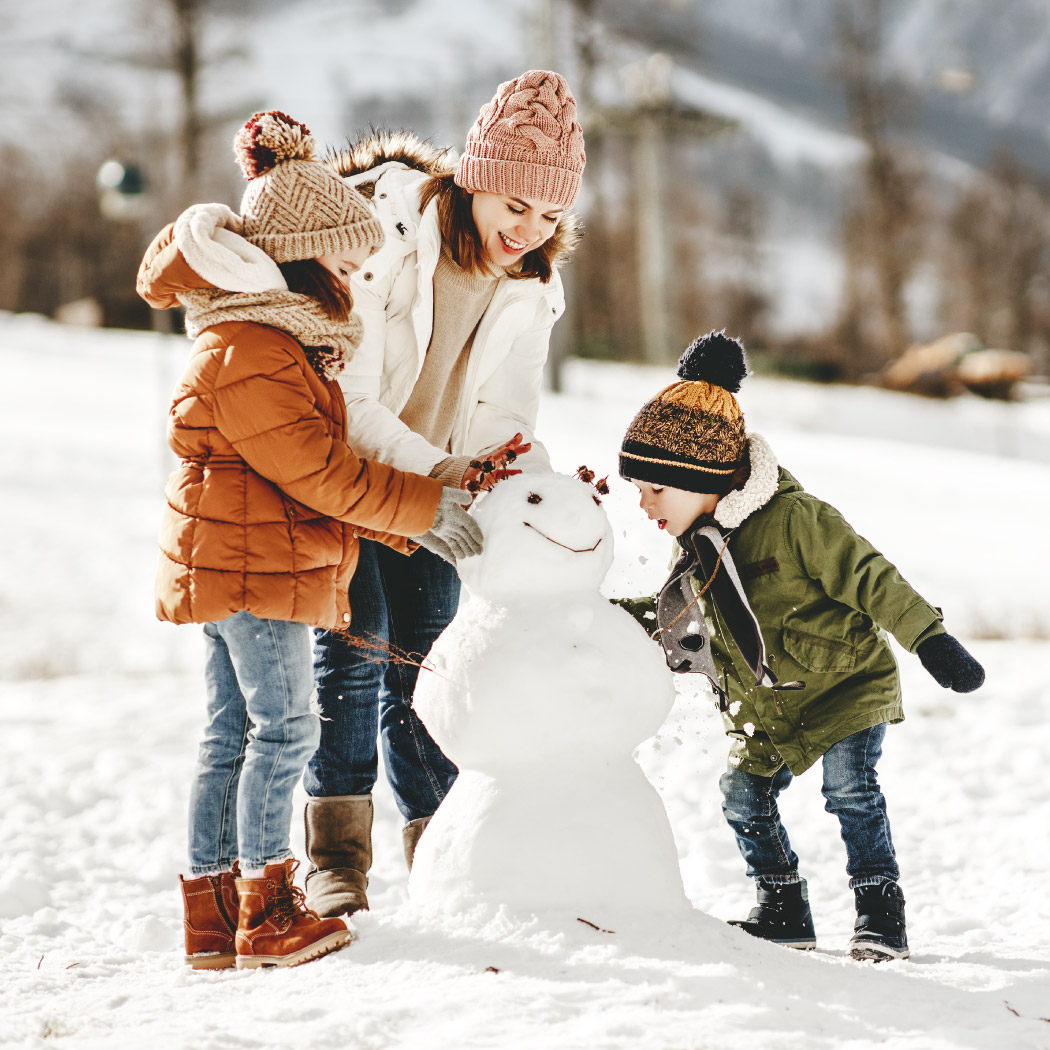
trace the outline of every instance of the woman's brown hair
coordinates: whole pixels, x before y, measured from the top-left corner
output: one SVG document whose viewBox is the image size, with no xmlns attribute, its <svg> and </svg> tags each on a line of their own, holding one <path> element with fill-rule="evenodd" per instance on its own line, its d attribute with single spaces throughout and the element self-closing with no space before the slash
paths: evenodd
<svg viewBox="0 0 1050 1050">
<path fill-rule="evenodd" d="M 322 309 L 330 319 L 340 322 L 345 322 L 349 320 L 353 307 L 353 300 L 349 291 L 337 276 L 315 259 L 307 259 L 278 263 L 290 291 L 309 296 L 318 301 Z"/>
<path fill-rule="evenodd" d="M 441 239 L 448 247 L 453 261 L 466 273 L 477 274 L 487 272 L 488 265 L 472 214 L 472 195 L 454 182 L 454 177 L 452 172 L 432 175 L 423 186 L 420 193 L 420 213 L 424 211 L 433 199 L 437 198 L 437 217 Z M 558 237 L 551 237 L 523 257 L 519 268 L 505 271 L 510 279 L 538 278 L 543 284 L 552 278 L 554 261 L 560 250 L 556 243 Z"/>
</svg>

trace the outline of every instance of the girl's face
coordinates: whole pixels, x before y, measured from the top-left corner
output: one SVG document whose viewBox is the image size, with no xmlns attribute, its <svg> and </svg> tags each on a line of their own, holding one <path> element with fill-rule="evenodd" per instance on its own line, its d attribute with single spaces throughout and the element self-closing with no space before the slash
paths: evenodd
<svg viewBox="0 0 1050 1050">
<path fill-rule="evenodd" d="M 536 249 L 553 235 L 565 208 L 547 201 L 486 192 L 475 192 L 472 196 L 472 214 L 485 256 L 490 263 L 500 267 L 508 267 L 517 262 L 528 252 Z"/>
<path fill-rule="evenodd" d="M 633 480 L 640 493 L 640 506 L 650 519 L 657 521 L 658 527 L 677 537 L 683 534 L 701 515 L 712 515 L 720 498 L 713 494 L 700 493 Z"/>
<path fill-rule="evenodd" d="M 350 289 L 350 276 L 361 268 L 372 252 L 368 245 L 316 257 L 316 261 L 326 269 L 333 273 L 348 290 Z"/>
</svg>

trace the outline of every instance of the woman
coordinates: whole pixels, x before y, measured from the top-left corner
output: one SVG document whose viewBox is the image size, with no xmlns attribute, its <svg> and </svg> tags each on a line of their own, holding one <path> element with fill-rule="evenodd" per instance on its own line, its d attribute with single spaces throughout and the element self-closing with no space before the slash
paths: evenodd
<svg viewBox="0 0 1050 1050">
<path fill-rule="evenodd" d="M 305 127 L 276 111 L 254 114 L 235 138 L 235 150 L 249 180 L 238 217 L 220 204 L 192 207 L 154 240 L 139 270 L 139 293 L 156 308 L 183 304 L 194 348 L 169 410 L 168 442 L 180 460 L 166 487 L 156 611 L 163 621 L 202 624 L 206 640 L 207 723 L 198 757 L 190 801 L 189 878 L 180 878 L 184 900 L 186 961 L 195 969 L 297 965 L 344 945 L 350 937 L 343 921 L 308 912 L 292 879 L 296 864 L 289 847 L 292 794 L 318 738 L 318 719 L 310 704 L 313 691 L 310 625 L 337 627 L 350 622 L 347 593 L 360 535 L 407 552 L 410 537 L 425 534 L 456 549 L 458 528 L 477 527 L 437 482 L 358 458 L 346 444 L 345 404 L 335 378 L 361 337 L 347 281 L 385 236 L 363 199 L 315 159 L 313 141 Z"/>
<path fill-rule="evenodd" d="M 350 445 L 358 455 L 439 479 L 445 486 L 475 490 L 510 472 L 551 469 L 546 451 L 532 439 L 551 327 L 565 309 L 558 265 L 576 242 L 576 225 L 567 212 L 579 191 L 586 156 L 574 98 L 560 74 L 532 70 L 500 86 L 492 100 L 482 108 L 457 165 L 410 135 L 375 136 L 328 160 L 335 170 L 371 199 L 387 241 L 352 283 L 364 326 L 363 340 L 340 381 L 347 403 Z M 350 593 L 356 616 L 350 636 L 321 631 L 315 640 L 315 667 L 322 718 L 321 744 L 307 768 L 307 893 L 312 909 L 329 916 L 367 908 L 366 875 L 371 863 L 372 790 L 377 772 L 377 733 L 382 739 L 385 768 L 405 823 L 404 842 L 408 864 L 423 828 L 455 779 L 456 769 L 435 745 L 409 706 L 420 662 L 457 610 L 460 586 L 454 567 L 424 549 L 405 560 L 365 541 Z M 489 473 L 470 465 L 478 457 L 491 462 Z"/>
</svg>

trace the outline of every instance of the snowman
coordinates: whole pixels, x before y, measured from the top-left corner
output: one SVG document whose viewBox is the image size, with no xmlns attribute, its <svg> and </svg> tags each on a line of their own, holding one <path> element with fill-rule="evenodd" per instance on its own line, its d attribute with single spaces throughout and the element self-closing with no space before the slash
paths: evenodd
<svg viewBox="0 0 1050 1050">
<path fill-rule="evenodd" d="M 455 912 L 483 902 L 533 914 L 557 909 L 609 923 L 629 909 L 672 911 L 691 908 L 683 889 L 675 844 L 661 799 L 631 756 L 638 745 L 657 731 L 672 707 L 675 691 L 660 650 L 629 615 L 600 596 L 599 587 L 613 559 L 612 530 L 596 489 L 584 481 L 561 474 L 522 474 L 499 483 L 473 511 L 485 537 L 484 553 L 458 563 L 469 597 L 424 661 L 413 705 L 435 740 L 461 772 L 419 842 L 408 887 L 414 903 Z"/>
</svg>

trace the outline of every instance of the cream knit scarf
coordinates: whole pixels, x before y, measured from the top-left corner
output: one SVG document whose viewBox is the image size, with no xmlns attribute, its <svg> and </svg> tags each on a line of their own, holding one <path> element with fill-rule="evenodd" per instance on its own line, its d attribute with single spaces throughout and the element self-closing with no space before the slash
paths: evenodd
<svg viewBox="0 0 1050 1050">
<path fill-rule="evenodd" d="M 272 289 L 258 292 L 231 292 L 218 289 L 197 289 L 179 293 L 178 298 L 186 310 L 186 332 L 194 339 L 206 328 L 228 321 L 251 322 L 276 328 L 294 337 L 301 345 L 312 367 L 325 380 L 335 380 L 342 371 L 362 339 L 363 327 L 357 315 L 353 313 L 345 323 L 331 319 L 313 297 L 285 290 Z"/>
</svg>

